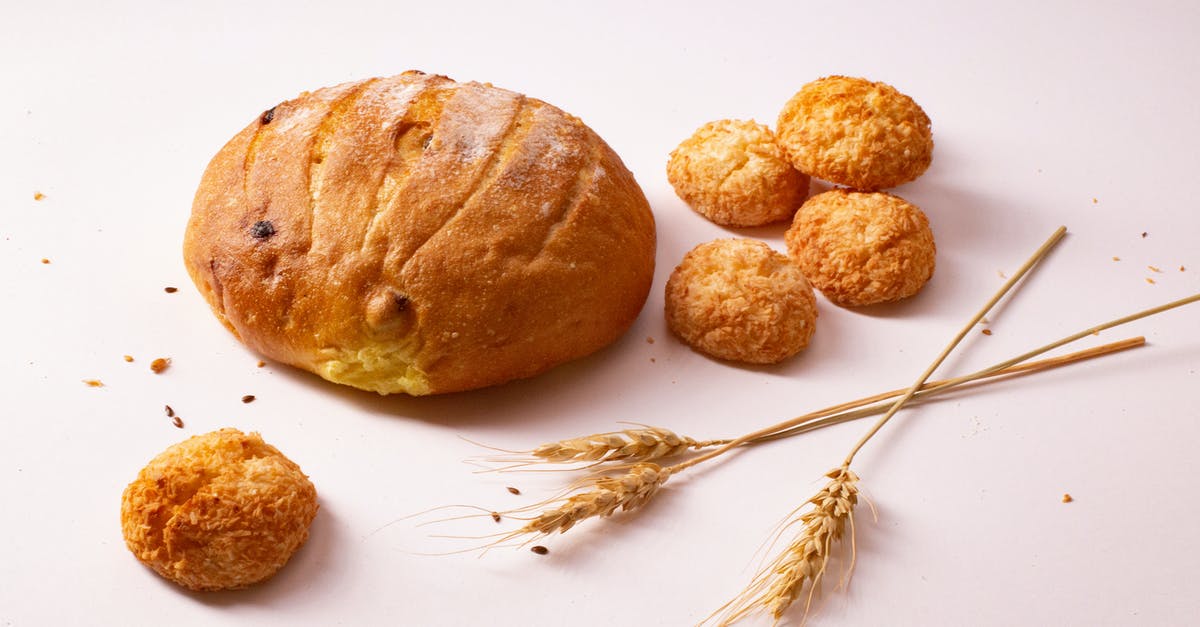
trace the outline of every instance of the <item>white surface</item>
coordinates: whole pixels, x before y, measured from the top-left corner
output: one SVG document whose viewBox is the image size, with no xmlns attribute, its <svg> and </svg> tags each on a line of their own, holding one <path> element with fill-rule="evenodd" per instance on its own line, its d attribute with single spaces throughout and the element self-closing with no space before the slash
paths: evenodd
<svg viewBox="0 0 1200 627">
<path fill-rule="evenodd" d="M 698 437 L 730 436 L 805 411 L 910 383 L 966 319 L 1054 228 L 1065 223 L 1072 234 L 993 320 L 994 336 L 972 335 L 941 372 L 964 372 L 1101 321 L 1200 291 L 1200 225 L 1194 193 L 1200 131 L 1200 10 L 1195 3 L 978 3 L 693 3 L 647 8 L 640 3 L 195 3 L 24 3 L 8 5 L 0 32 L 0 319 L 8 337 L 0 357 L 5 412 L 0 459 L 0 625 L 103 624 L 404 625 L 688 625 L 704 617 L 747 583 L 756 550 L 781 516 L 813 494 L 867 425 L 847 425 L 744 452 L 677 480 L 644 512 L 591 523 L 546 541 L 548 557 L 521 551 L 434 557 L 413 554 L 469 547 L 398 518 L 432 506 L 464 502 L 498 509 L 529 503 L 556 490 L 559 475 L 477 475 L 461 461 L 480 452 L 458 436 L 514 449 L 643 421 Z M 209 157 L 255 114 L 306 89 L 413 68 L 493 83 L 549 101 L 583 118 L 623 156 L 654 206 L 659 228 L 658 274 L 644 313 L 626 338 L 601 353 L 529 381 L 444 398 L 378 398 L 275 365 L 262 368 L 214 319 L 184 273 L 179 250 L 194 188 Z M 1144 334 L 1150 346 L 1113 357 L 979 390 L 905 412 L 863 451 L 855 465 L 879 519 L 860 511 L 857 570 L 849 591 L 826 594 L 812 625 L 1179 625 L 1200 614 L 1195 497 L 1200 304 L 1082 342 Z M 661 313 L 664 279 L 686 249 L 729 232 L 705 222 L 676 199 L 663 174 L 667 153 L 702 122 L 727 116 L 769 122 L 802 83 L 833 72 L 886 80 L 914 97 L 932 117 L 937 148 L 926 176 L 896 191 L 928 212 L 940 247 L 938 273 L 919 298 L 869 312 L 840 310 L 822 300 L 817 337 L 807 353 L 777 368 L 738 368 L 693 354 L 668 334 Z M 245 592 L 185 593 L 139 565 L 124 547 L 118 524 L 119 494 L 146 461 L 175 440 L 224 426 L 260 431 L 311 474 L 322 499 L 310 542 L 273 581 Z M 782 246 L 782 227 L 737 232 Z M 146 365 L 160 355 L 175 360 L 166 375 L 153 376 Z M 497 526 L 486 520 L 453 530 L 491 534 Z M 186 420 L 180 431 L 162 414 L 167 402 Z"/>
</svg>

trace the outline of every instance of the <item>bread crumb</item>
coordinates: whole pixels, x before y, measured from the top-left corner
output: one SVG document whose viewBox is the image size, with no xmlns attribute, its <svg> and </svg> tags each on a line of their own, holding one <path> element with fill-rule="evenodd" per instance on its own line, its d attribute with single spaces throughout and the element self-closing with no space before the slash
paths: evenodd
<svg viewBox="0 0 1200 627">
<path fill-rule="evenodd" d="M 1064 493 L 1061 499 L 1062 503 L 1069 503 L 1073 501 L 1074 500 L 1072 496 L 1068 493 Z"/>
<path fill-rule="evenodd" d="M 257 362 L 257 366 L 258 368 L 262 368 L 265 367 L 266 363 L 265 361 L 261 361 L 261 360 Z"/>
<path fill-rule="evenodd" d="M 164 292 L 165 292 L 169 294 L 178 292 L 178 288 L 171 286 L 166 286 L 168 287 L 164 287 Z"/>
<path fill-rule="evenodd" d="M 1142 232 L 1141 235 L 1142 238 L 1146 238 L 1148 234 L 1148 232 Z"/>
<path fill-rule="evenodd" d="M 985 335 L 990 336 L 992 335 L 992 331 L 989 329 L 984 328 L 981 332 Z"/>
<path fill-rule="evenodd" d="M 651 363 L 656 363 L 656 359 L 653 357 L 651 357 L 650 360 Z"/>
<path fill-rule="evenodd" d="M 43 258 L 40 260 L 42 264 L 49 264 L 52 262 L 47 258 Z"/>
<path fill-rule="evenodd" d="M 250 403 L 256 400 L 256 397 L 253 395 L 243 395 L 245 396 L 241 397 L 241 401 L 246 404 Z"/>
<path fill-rule="evenodd" d="M 654 344 L 656 339 L 652 336 L 647 336 L 645 341 L 649 344 Z"/>
<path fill-rule="evenodd" d="M 1092 203 L 1094 204 L 1098 204 L 1098 199 L 1094 197 L 1092 199 Z"/>
<path fill-rule="evenodd" d="M 1148 277 L 1144 280 L 1150 284 L 1156 284 L 1156 282 L 1151 278 Z"/>
<path fill-rule="evenodd" d="M 1162 271 L 1161 269 L 1152 265 L 1148 265 L 1147 268 L 1152 271 L 1157 273 L 1161 273 Z"/>
<path fill-rule="evenodd" d="M 1186 270 L 1185 266 L 1181 265 L 1179 268 L 1180 273 L 1181 272 L 1183 272 Z"/>
<path fill-rule="evenodd" d="M 160 374 L 168 368 L 171 362 L 171 358 L 155 358 L 150 365 L 150 369 L 156 374 Z"/>
<path fill-rule="evenodd" d="M 33 195 L 33 199 L 36 201 L 40 201 L 45 199 L 46 197 L 43 193 L 39 191 L 35 191 Z"/>
<path fill-rule="evenodd" d="M 104 387 L 104 383 L 98 379 L 84 379 L 83 381 L 87 386 L 96 388 L 100 387 Z"/>
</svg>

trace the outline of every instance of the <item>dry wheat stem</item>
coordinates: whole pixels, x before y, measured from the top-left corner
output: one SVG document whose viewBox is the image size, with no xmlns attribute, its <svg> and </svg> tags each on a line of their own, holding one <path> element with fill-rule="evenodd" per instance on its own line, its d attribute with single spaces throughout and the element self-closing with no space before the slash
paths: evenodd
<svg viewBox="0 0 1200 627">
<path fill-rule="evenodd" d="M 878 420 L 868 432 L 852 449 L 843 463 L 848 466 L 860 448 L 892 418 L 898 411 L 925 383 L 932 374 L 958 345 L 962 340 L 1015 285 L 1030 270 L 1059 242 L 1066 232 L 1066 226 L 1060 226 L 995 294 L 980 309 L 960 330 L 903 396 L 896 400 L 892 407 Z"/>
<path fill-rule="evenodd" d="M 993 372 L 1032 358 L 1069 343 L 1110 328 L 1134 321 L 1195 302 L 1200 300 L 1200 292 L 1165 304 L 1150 308 L 1093 326 L 1037 348 L 995 365 L 983 372 Z M 895 412 L 889 411 L 857 442 L 846 459 L 846 464 L 850 463 L 857 452 L 882 428 Z"/>
<path fill-rule="evenodd" d="M 1051 358 L 1006 367 L 996 370 L 997 366 L 1007 363 L 1013 363 L 1011 359 L 970 374 L 948 379 L 926 383 L 909 402 L 921 400 L 971 384 L 985 384 L 995 380 L 1028 375 L 1080 361 L 1144 346 L 1146 341 L 1142 335 Z M 772 433 L 746 442 L 752 444 L 790 437 L 818 429 L 881 413 L 887 410 L 892 404 L 886 400 L 902 395 L 907 389 L 897 389 L 861 399 L 838 407 L 846 407 L 845 411 L 837 412 L 824 410 L 779 424 L 788 425 Z"/>
</svg>

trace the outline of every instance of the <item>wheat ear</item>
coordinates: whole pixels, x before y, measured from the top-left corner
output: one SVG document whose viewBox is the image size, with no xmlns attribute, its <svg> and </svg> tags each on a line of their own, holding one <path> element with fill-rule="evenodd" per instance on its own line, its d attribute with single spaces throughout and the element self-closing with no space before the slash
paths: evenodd
<svg viewBox="0 0 1200 627">
<path fill-rule="evenodd" d="M 853 539 L 853 513 L 858 501 L 858 476 L 847 466 L 841 466 L 826 473 L 829 482 L 814 496 L 804 503 L 813 507 L 787 525 L 802 524 L 802 530 L 784 551 L 758 573 L 742 594 L 719 609 L 717 613 L 725 612 L 720 625 L 729 625 L 761 609 L 766 611 L 778 622 L 807 586 L 808 592 L 805 596 L 805 614 L 809 610 L 817 587 L 827 568 L 833 547 L 844 535 L 849 527 Z"/>
<path fill-rule="evenodd" d="M 549 507 L 529 520 L 525 525 L 501 537 L 495 544 L 503 544 L 521 537 L 528 537 L 529 541 L 556 533 L 563 533 L 589 518 L 605 518 L 619 511 L 632 511 L 642 506 L 652 498 L 671 476 L 670 471 L 650 462 L 634 464 L 622 475 L 593 477 L 584 484 L 585 490 L 573 494 L 502 514 L 509 517 L 522 518 L 513 514 Z"/>
<path fill-rule="evenodd" d="M 593 434 L 546 443 L 528 451 L 517 452 L 516 456 L 492 458 L 488 461 L 511 463 L 513 467 L 541 463 L 555 463 L 559 464 L 620 462 L 624 464 L 661 459 L 721 444 L 728 440 L 699 440 L 686 436 L 682 436 L 666 428 L 650 426 L 641 426 L 636 428 Z"/>
</svg>

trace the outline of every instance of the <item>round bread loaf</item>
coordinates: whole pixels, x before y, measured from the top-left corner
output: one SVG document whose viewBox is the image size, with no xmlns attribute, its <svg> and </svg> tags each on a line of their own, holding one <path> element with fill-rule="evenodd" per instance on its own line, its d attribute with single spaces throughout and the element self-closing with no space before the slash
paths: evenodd
<svg viewBox="0 0 1200 627">
<path fill-rule="evenodd" d="M 654 269 L 655 225 L 645 196 L 616 153 L 579 119 L 543 102 L 485 84 L 458 82 L 412 70 L 399 76 L 348 83 L 307 93 L 266 111 L 224 146 L 208 166 L 196 195 L 183 249 L 189 273 L 221 321 L 248 346 L 272 359 L 314 372 L 328 380 L 378 392 L 419 395 L 474 389 L 534 375 L 610 344 L 631 325 L 646 300 Z"/>
<path fill-rule="evenodd" d="M 297 465 L 255 433 L 248 434 L 229 428 L 193 437 L 169 447 L 147 464 L 123 493 L 121 512 L 122 531 L 127 546 L 139 560 L 169 580 L 196 591 L 242 588 L 272 577 L 307 540 L 310 525 L 318 510 L 317 495 L 313 485 Z"/>
</svg>

